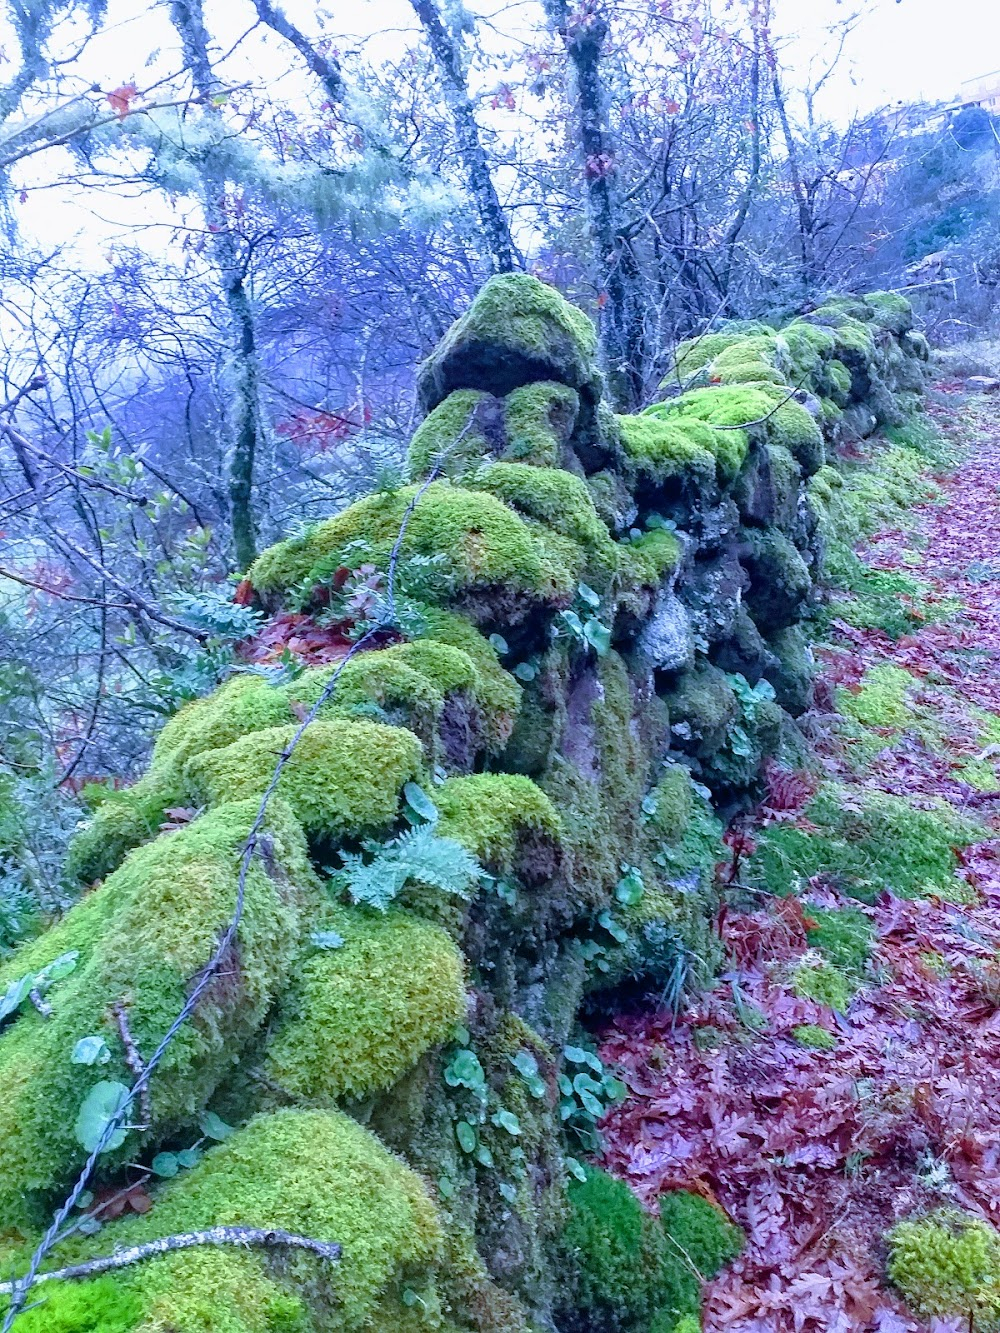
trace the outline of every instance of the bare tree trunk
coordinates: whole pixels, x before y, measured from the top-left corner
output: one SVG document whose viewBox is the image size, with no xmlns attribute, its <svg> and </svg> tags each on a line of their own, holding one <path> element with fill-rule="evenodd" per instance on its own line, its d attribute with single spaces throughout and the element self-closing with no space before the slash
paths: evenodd
<svg viewBox="0 0 1000 1333">
<path fill-rule="evenodd" d="M 724 243 L 724 262 L 722 286 L 722 295 L 728 303 L 735 261 L 736 248 L 748 218 L 749 212 L 758 188 L 762 165 L 760 80 L 761 70 L 761 37 L 759 29 L 754 29 L 754 47 L 751 68 L 750 81 L 751 161 L 747 181 L 734 219 L 727 232 Z"/>
<path fill-rule="evenodd" d="M 810 198 L 803 179 L 797 143 L 791 126 L 777 65 L 772 58 L 773 70 L 772 84 L 777 112 L 784 139 L 790 177 L 796 204 L 797 223 L 800 255 L 800 279 L 804 295 L 810 295 L 816 287 L 819 275 L 816 259 L 815 238 L 816 220 Z"/>
<path fill-rule="evenodd" d="M 411 0 L 412 6 L 423 27 L 440 74 L 470 189 L 482 226 L 495 272 L 509 272 L 524 265 L 515 245 L 493 181 L 456 41 L 443 23 L 433 0 Z"/>
<path fill-rule="evenodd" d="M 631 411 L 643 400 L 644 326 L 640 286 L 640 272 L 624 218 L 624 206 L 616 162 L 607 122 L 607 97 L 601 69 L 602 49 L 610 25 L 591 0 L 572 13 L 567 0 L 545 0 L 546 15 L 563 42 L 574 72 L 577 101 L 577 124 L 586 190 L 586 198 L 592 245 L 592 270 L 601 305 L 599 323 L 602 352 L 609 388 L 620 410 Z"/>
<path fill-rule="evenodd" d="M 256 456 L 267 435 L 260 397 L 259 360 L 254 313 L 246 287 L 246 263 L 225 208 L 225 182 L 212 172 L 210 152 L 200 160 L 202 200 L 231 327 L 233 362 L 229 378 L 227 410 L 230 452 L 228 492 L 233 553 L 237 569 L 244 570 L 253 562 L 257 552 L 254 506 Z M 204 115 L 217 121 L 220 135 L 225 132 L 219 113 L 213 108 L 212 97 L 220 89 L 211 64 L 201 0 L 172 0 L 170 15 L 182 42 L 185 59 L 202 102 Z"/>
</svg>

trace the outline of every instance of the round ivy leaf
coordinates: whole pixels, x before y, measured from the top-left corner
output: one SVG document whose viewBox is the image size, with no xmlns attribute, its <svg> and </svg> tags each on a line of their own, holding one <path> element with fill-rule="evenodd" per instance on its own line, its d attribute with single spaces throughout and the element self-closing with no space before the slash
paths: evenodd
<svg viewBox="0 0 1000 1333">
<path fill-rule="evenodd" d="M 521 1132 L 521 1127 L 517 1116 L 508 1110 L 502 1108 L 495 1112 L 491 1118 L 494 1125 L 503 1129 L 512 1136 L 518 1136 Z"/>
<path fill-rule="evenodd" d="M 466 1121 L 458 1121 L 455 1127 L 456 1138 L 463 1152 L 470 1154 L 474 1152 L 477 1145 L 477 1136 L 474 1127 Z"/>
<path fill-rule="evenodd" d="M 120 1082 L 102 1080 L 93 1086 L 81 1105 L 75 1125 L 75 1138 L 89 1154 L 95 1150 L 110 1122 L 114 1120 L 128 1103 L 130 1090 Z M 121 1146 L 127 1136 L 128 1130 L 119 1124 L 102 1147 L 103 1152 L 111 1151 Z"/>
<path fill-rule="evenodd" d="M 202 1116 L 199 1123 L 203 1136 L 221 1142 L 226 1140 L 235 1132 L 233 1127 L 222 1120 L 215 1112 L 209 1111 Z"/>
<path fill-rule="evenodd" d="M 104 1039 L 97 1034 L 79 1039 L 74 1047 L 71 1058 L 73 1063 L 90 1066 L 97 1063 L 104 1064 L 111 1060 L 110 1052 Z"/>
<path fill-rule="evenodd" d="M 164 1178 L 172 1178 L 178 1174 L 180 1167 L 176 1154 L 168 1152 L 160 1152 L 152 1160 L 150 1168 L 154 1174 Z"/>
</svg>

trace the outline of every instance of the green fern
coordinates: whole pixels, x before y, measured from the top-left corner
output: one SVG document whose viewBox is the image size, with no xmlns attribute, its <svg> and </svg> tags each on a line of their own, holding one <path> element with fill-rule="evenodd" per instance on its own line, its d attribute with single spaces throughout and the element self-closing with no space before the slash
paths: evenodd
<svg viewBox="0 0 1000 1333">
<path fill-rule="evenodd" d="M 368 848 L 375 853 L 370 861 L 357 854 L 344 854 L 344 868 L 338 876 L 355 903 L 364 903 L 384 912 L 408 883 L 420 883 L 459 897 L 468 897 L 470 885 L 479 873 L 478 863 L 457 841 L 436 835 L 431 825 L 425 825 L 409 830 L 387 844 Z"/>
</svg>

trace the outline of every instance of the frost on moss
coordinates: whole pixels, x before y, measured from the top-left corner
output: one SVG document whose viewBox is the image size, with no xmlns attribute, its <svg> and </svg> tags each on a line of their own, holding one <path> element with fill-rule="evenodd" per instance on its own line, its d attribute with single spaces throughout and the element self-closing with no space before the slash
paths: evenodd
<svg viewBox="0 0 1000 1333">
<path fill-rule="evenodd" d="M 53 1016 L 45 1021 L 30 1007 L 2 1029 L 0 1044 L 0 1213 L 5 1225 L 21 1225 L 78 1169 L 84 1156 L 72 1129 L 90 1085 L 103 1078 L 132 1082 L 111 1005 L 123 1002 L 138 1049 L 151 1052 L 185 1002 L 193 978 L 211 957 L 235 908 L 240 850 L 258 809 L 256 801 L 224 805 L 185 827 L 134 850 L 103 886 L 71 909 L 62 923 L 13 957 L 5 966 L 12 977 L 45 964 L 69 948 L 80 951 L 76 971 L 52 987 Z M 193 1122 L 281 993 L 298 944 L 302 914 L 319 893 L 307 861 L 302 831 L 283 802 L 273 802 L 261 843 L 267 852 L 251 864 L 237 948 L 218 982 L 206 994 L 196 1015 L 171 1044 L 152 1089 L 152 1139 Z M 80 1037 L 101 1034 L 112 1053 L 111 1063 L 91 1070 L 72 1063 L 69 1056 Z M 135 1134 L 115 1157 L 136 1152 Z"/>
<path fill-rule="evenodd" d="M 953 1208 L 943 1208 L 920 1217 L 899 1222 L 889 1233 L 888 1275 L 915 1314 L 925 1319 L 937 1318 L 960 1321 L 962 1327 L 980 1333 L 994 1333 L 1000 1326 L 1000 1233 L 986 1221 Z"/>
<path fill-rule="evenodd" d="M 65 872 L 68 879 L 88 884 L 104 878 L 118 867 L 128 852 L 156 835 L 165 819 L 168 808 L 185 804 L 182 784 L 173 775 L 153 772 L 129 788 L 109 792 L 97 808 L 90 822 L 74 835 L 67 852 Z"/>
<path fill-rule="evenodd" d="M 430 1049 L 444 1042 L 455 1025 L 465 1018 L 465 1001 L 462 959 L 453 941 L 439 927 L 397 909 L 378 915 L 360 907 L 331 910 L 322 926 L 335 930 L 345 943 L 333 950 L 318 950 L 300 966 L 293 984 L 282 1000 L 276 1031 L 267 1048 L 266 1067 L 267 1077 L 294 1096 L 335 1100 L 344 1096 L 361 1097 L 390 1088 Z"/>
<path fill-rule="evenodd" d="M 596 398 L 598 381 L 595 363 L 597 340 L 593 324 L 582 312 L 567 302 L 554 288 L 525 273 L 496 275 L 482 288 L 466 313 L 458 319 L 418 372 L 418 393 L 426 410 L 431 410 L 456 389 L 478 388 L 502 397 L 522 386 L 539 381 L 555 381 Z"/>
<path fill-rule="evenodd" d="M 440 815 L 437 830 L 441 836 L 455 839 L 484 864 L 503 873 L 513 872 L 526 843 L 558 845 L 562 834 L 561 820 L 548 796 L 527 776 L 502 774 L 482 774 L 450 779 L 435 790 L 434 796 Z"/>
<path fill-rule="evenodd" d="M 409 730 L 363 721 L 315 721 L 302 736 L 284 768 L 277 789 L 310 836 L 336 840 L 346 834 L 374 834 L 387 828 L 397 818 L 400 791 L 406 782 L 419 777 L 422 759 L 419 741 Z M 278 760 L 297 730 L 295 725 L 254 732 L 223 748 L 197 756 L 188 763 L 186 774 L 193 790 L 209 804 L 218 804 L 234 797 L 260 799 L 269 785 Z"/>
<path fill-rule="evenodd" d="M 524 617 L 538 600 L 565 605 L 573 594 L 573 579 L 570 571 L 543 546 L 526 522 L 494 496 L 437 480 L 424 491 L 408 517 L 400 557 L 437 557 L 442 581 L 456 594 L 484 593 L 497 588 L 505 591 L 516 613 Z M 394 493 L 369 496 L 300 537 L 285 541 L 262 553 L 248 574 L 257 591 L 270 596 L 319 582 L 341 564 L 372 563 L 385 570 L 409 505 L 415 500 L 418 488 L 408 487 Z"/>
<path fill-rule="evenodd" d="M 419 1177 L 385 1149 L 373 1135 L 343 1113 L 331 1110 L 283 1110 L 253 1119 L 226 1142 L 208 1152 L 197 1166 L 165 1184 L 149 1214 L 117 1222 L 92 1245 L 106 1247 L 108 1235 L 121 1245 L 138 1244 L 161 1236 L 238 1223 L 268 1229 L 282 1229 L 340 1243 L 343 1253 L 337 1265 L 295 1252 L 283 1258 L 279 1268 L 262 1252 L 218 1248 L 195 1250 L 158 1258 L 117 1275 L 116 1280 L 136 1294 L 144 1311 L 136 1333 L 298 1333 L 321 1327 L 331 1333 L 359 1333 L 376 1328 L 395 1327 L 404 1310 L 402 1289 L 410 1281 L 418 1288 L 433 1281 L 442 1259 L 442 1231 L 436 1212 Z"/>
</svg>

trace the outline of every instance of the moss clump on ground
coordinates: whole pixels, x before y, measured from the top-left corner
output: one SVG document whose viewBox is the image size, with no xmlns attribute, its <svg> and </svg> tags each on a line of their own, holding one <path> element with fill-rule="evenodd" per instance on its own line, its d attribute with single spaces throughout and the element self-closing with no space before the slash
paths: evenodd
<svg viewBox="0 0 1000 1333">
<path fill-rule="evenodd" d="M 820 958 L 814 958 L 807 954 L 791 974 L 790 983 L 795 996 L 825 1005 L 838 1012 L 846 1013 L 859 986 L 854 979 L 834 965 Z"/>
<path fill-rule="evenodd" d="M 580 310 L 568 303 L 556 289 L 523 272 L 494 276 L 481 290 L 466 313 L 458 319 L 429 358 L 418 369 L 418 392 L 425 411 L 433 408 L 456 389 L 479 388 L 502 397 L 521 387 L 541 381 L 555 381 L 598 397 L 598 380 L 595 361 L 597 345 L 595 326 Z"/>
<path fill-rule="evenodd" d="M 825 909 L 807 905 L 806 915 L 812 923 L 806 931 L 809 946 L 821 953 L 826 960 L 840 969 L 860 976 L 864 974 L 874 946 L 875 931 L 872 922 L 861 909 L 849 907 L 834 909 Z"/>
<path fill-rule="evenodd" d="M 398 813 L 400 791 L 406 782 L 419 777 L 422 759 L 419 741 L 410 731 L 369 722 L 340 720 L 332 722 L 315 721 L 302 736 L 282 773 L 277 789 L 310 835 L 335 840 L 346 834 L 378 833 L 392 824 Z M 215 805 L 232 797 L 261 799 L 271 780 L 276 764 L 297 731 L 293 725 L 253 733 L 221 749 L 198 756 L 187 765 L 187 778 L 200 797 Z"/>
<path fill-rule="evenodd" d="M 409 516 L 399 558 L 436 559 L 435 574 L 447 596 L 489 589 L 503 589 L 514 611 L 517 601 L 524 616 L 537 600 L 566 604 L 574 591 L 574 580 L 569 570 L 544 547 L 523 519 L 492 495 L 437 480 L 424 491 Z M 385 570 L 409 505 L 417 498 L 417 487 L 408 487 L 393 493 L 371 495 L 298 537 L 278 544 L 261 554 L 248 575 L 257 591 L 272 596 L 295 589 L 307 603 L 311 586 L 323 584 L 338 567 L 371 563 Z"/>
<path fill-rule="evenodd" d="M 952 901 L 967 901 L 971 891 L 956 875 L 958 860 L 955 849 L 982 839 L 983 829 L 944 804 L 932 810 L 919 810 L 903 799 L 877 792 L 833 785 L 825 786 L 805 810 L 807 828 L 781 823 L 765 829 L 750 864 L 755 883 L 781 895 L 796 891 L 818 874 L 841 890 L 864 901 L 872 901 L 881 891 L 911 898 L 933 895 Z"/>
<path fill-rule="evenodd" d="M 956 1319 L 975 1333 L 991 1333 L 1000 1327 L 1000 1233 L 987 1222 L 950 1207 L 898 1223 L 888 1234 L 889 1254 L 887 1273 L 915 1314 L 923 1318 Z"/>
<path fill-rule="evenodd" d="M 151 1052 L 183 1006 L 193 979 L 211 957 L 235 909 L 240 851 L 257 811 L 256 801 L 224 805 L 179 830 L 134 851 L 97 892 L 82 900 L 59 926 L 9 960 L 6 968 L 15 977 L 52 960 L 68 947 L 80 951 L 75 971 L 52 988 L 53 1016 L 45 1021 L 32 1009 L 23 1012 L 0 1033 L 0 1213 L 8 1226 L 30 1222 L 82 1163 L 84 1154 L 73 1133 L 78 1111 L 93 1084 L 101 1080 L 132 1081 L 111 1006 L 125 1004 L 130 1028 L 139 1051 Z M 219 983 L 205 994 L 196 1021 L 187 1025 L 171 1044 L 151 1091 L 152 1127 L 147 1142 L 194 1121 L 281 993 L 298 947 L 304 912 L 314 908 L 318 893 L 299 826 L 281 801 L 273 803 L 261 840 L 267 856 L 258 856 L 249 870 L 237 951 Z M 89 1069 L 70 1062 L 75 1042 L 89 1034 L 102 1035 L 111 1053 L 110 1063 Z M 110 1160 L 136 1155 L 136 1137 L 132 1134 Z"/>
<path fill-rule="evenodd" d="M 822 1050 L 833 1050 L 837 1044 L 837 1040 L 834 1034 L 820 1026 L 812 1024 L 806 1024 L 793 1027 L 791 1035 L 797 1044 L 807 1049 Z"/>
<path fill-rule="evenodd" d="M 919 682 L 910 672 L 890 664 L 883 664 L 869 670 L 856 691 L 841 690 L 838 700 L 841 712 L 856 719 L 866 727 L 904 729 L 914 722 L 914 708 L 911 698 L 912 691 L 919 687 Z"/>
<path fill-rule="evenodd" d="M 509 774 L 482 774 L 449 779 L 434 791 L 434 797 L 440 816 L 437 830 L 441 837 L 453 838 L 484 864 L 505 873 L 513 870 L 518 852 L 526 838 L 542 839 L 558 845 L 562 836 L 562 822 L 549 797 L 529 777 Z"/>
<path fill-rule="evenodd" d="M 444 1042 L 455 1025 L 466 1017 L 462 959 L 454 943 L 440 928 L 398 909 L 379 915 L 360 908 L 343 908 L 329 913 L 323 928 L 333 930 L 345 941 L 338 948 L 318 950 L 301 964 L 294 981 L 282 1001 L 277 1027 L 267 1049 L 267 1077 L 294 1096 L 332 1101 L 344 1096 L 365 1096 L 391 1087 L 431 1048 Z"/>
</svg>

